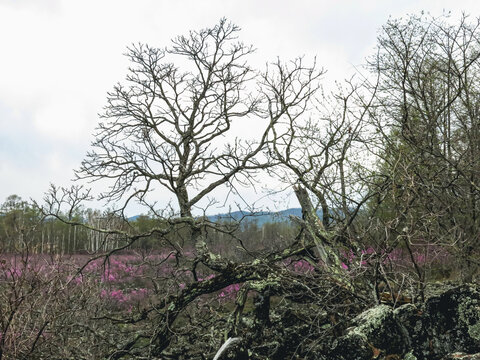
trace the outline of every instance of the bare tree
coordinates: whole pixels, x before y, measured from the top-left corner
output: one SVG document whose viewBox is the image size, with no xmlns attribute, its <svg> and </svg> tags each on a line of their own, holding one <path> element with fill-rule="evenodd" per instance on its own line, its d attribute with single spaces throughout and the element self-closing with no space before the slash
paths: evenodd
<svg viewBox="0 0 480 360">
<path fill-rule="evenodd" d="M 273 161 L 279 164 L 270 170 L 278 177 L 288 184 L 294 184 L 294 192 L 302 208 L 303 220 L 296 219 L 303 229 L 306 237 L 305 241 L 315 244 L 316 254 L 311 256 L 319 258 L 333 278 L 351 288 L 352 282 L 346 271 L 345 253 L 361 251 L 358 241 L 361 234 L 354 220 L 369 198 L 373 196 L 368 186 L 373 174 L 373 168 L 369 162 L 372 155 L 367 144 L 373 137 L 368 115 L 375 94 L 361 95 L 361 85 L 356 85 L 352 80 L 346 82 L 346 88 L 338 87 L 337 92 L 328 97 L 322 93 L 310 96 L 304 105 L 286 112 L 273 127 L 273 140 L 270 146 L 270 151 Z"/>
<path fill-rule="evenodd" d="M 267 123 L 263 136 L 255 143 L 247 143 L 224 137 L 229 133 L 233 121 L 258 114 L 260 98 L 249 93 L 248 88 L 256 85 L 251 81 L 256 75 L 246 62 L 247 57 L 253 52 L 253 48 L 235 40 L 239 28 L 223 19 L 216 27 L 195 32 L 173 39 L 171 47 L 164 49 L 152 48 L 142 44 L 133 46 L 127 54 L 132 64 L 126 86 L 118 84 L 108 96 L 108 104 L 102 117 L 105 121 L 101 123 L 95 136 L 94 149 L 87 157 L 78 173 L 79 178 L 96 179 L 109 178 L 114 179 L 114 185 L 101 196 L 112 201 L 122 199 L 125 207 L 133 199 L 144 200 L 148 192 L 157 187 L 170 191 L 175 197 L 182 217 L 192 217 L 191 209 L 219 186 L 233 182 L 235 178 L 248 171 L 261 168 L 257 155 L 262 151 L 269 128 Z M 178 64 L 184 64 L 186 69 L 182 70 Z"/>
</svg>

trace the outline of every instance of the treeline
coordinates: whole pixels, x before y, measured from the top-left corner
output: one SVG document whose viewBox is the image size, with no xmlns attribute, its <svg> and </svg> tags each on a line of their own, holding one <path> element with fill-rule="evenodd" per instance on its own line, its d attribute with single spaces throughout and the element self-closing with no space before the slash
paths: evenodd
<svg viewBox="0 0 480 360">
<path fill-rule="evenodd" d="M 77 209 L 71 216 L 71 220 L 79 224 L 75 226 L 67 224 L 54 217 L 45 217 L 40 210 L 17 195 L 10 195 L 0 207 L 0 252 L 5 253 L 28 249 L 32 253 L 69 254 L 87 252 L 109 251 L 124 246 L 128 249 L 159 250 L 164 246 L 165 241 L 180 244 L 185 247 L 192 246 L 185 239 L 181 226 L 161 241 L 157 235 L 146 236 L 135 242 L 130 243 L 127 236 L 122 236 L 122 232 L 128 235 L 146 233 L 154 228 L 161 229 L 166 227 L 167 219 L 160 219 L 145 215 L 138 216 L 131 220 L 116 216 L 111 213 L 88 208 Z M 225 253 L 236 252 L 235 248 L 228 245 L 234 241 L 241 240 L 250 250 L 254 249 L 258 251 L 271 250 L 284 245 L 282 240 L 290 239 L 295 233 L 296 227 L 288 221 L 267 222 L 260 225 L 253 219 L 246 219 L 242 221 L 231 221 L 226 231 L 210 231 L 208 235 L 209 244 Z M 97 232 L 98 229 L 119 229 L 119 234 Z"/>
<path fill-rule="evenodd" d="M 122 219 L 108 216 L 97 210 L 87 209 L 78 210 L 71 216 L 72 220 L 87 226 L 72 226 L 52 217 L 45 217 L 38 208 L 16 195 L 10 195 L 0 207 L 0 251 L 5 252 L 13 252 L 26 249 L 33 253 L 45 253 L 60 254 L 84 251 L 92 252 L 100 250 L 108 250 L 120 245 L 121 237 L 108 236 L 90 229 L 87 227 L 108 228 L 115 226 L 120 227 L 124 226 Z"/>
</svg>

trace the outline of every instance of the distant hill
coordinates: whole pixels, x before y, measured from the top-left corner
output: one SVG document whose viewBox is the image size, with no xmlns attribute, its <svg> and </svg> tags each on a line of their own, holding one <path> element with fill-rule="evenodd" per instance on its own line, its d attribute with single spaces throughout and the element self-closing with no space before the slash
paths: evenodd
<svg viewBox="0 0 480 360">
<path fill-rule="evenodd" d="M 290 216 L 294 216 L 302 218 L 302 212 L 301 208 L 291 208 L 276 212 L 261 212 L 253 213 L 245 211 L 237 211 L 230 213 L 208 216 L 209 220 L 214 221 L 230 221 L 228 220 L 238 221 L 243 218 L 243 221 L 256 222 L 258 226 L 262 226 L 266 223 L 270 223 L 290 221 Z M 317 213 L 321 219 L 322 213 L 320 209 Z"/>
<path fill-rule="evenodd" d="M 301 208 L 292 208 L 284 210 L 277 212 L 265 212 L 265 211 L 254 213 L 246 211 L 237 211 L 229 213 L 224 214 L 220 214 L 208 216 L 209 220 L 217 222 L 220 221 L 238 221 L 243 218 L 243 221 L 256 222 L 260 226 L 266 223 L 270 223 L 279 222 L 289 221 L 289 215 L 297 216 L 301 218 L 302 215 Z"/>
<path fill-rule="evenodd" d="M 290 221 L 290 216 L 296 216 L 300 218 L 302 217 L 302 213 L 301 208 L 288 208 L 290 209 L 282 210 L 277 212 L 263 211 L 254 213 L 247 211 L 235 211 L 230 213 L 226 213 L 207 216 L 209 220 L 214 222 L 229 221 L 240 221 L 243 217 L 243 221 L 256 222 L 258 226 L 262 226 L 266 223 L 270 223 Z M 137 215 L 128 218 L 129 221 L 134 221 L 141 215 Z M 318 213 L 320 217 L 322 213 L 319 211 Z"/>
<path fill-rule="evenodd" d="M 143 215 L 136 215 L 134 216 L 128 217 L 127 220 L 130 221 L 135 221 L 141 216 Z"/>
</svg>

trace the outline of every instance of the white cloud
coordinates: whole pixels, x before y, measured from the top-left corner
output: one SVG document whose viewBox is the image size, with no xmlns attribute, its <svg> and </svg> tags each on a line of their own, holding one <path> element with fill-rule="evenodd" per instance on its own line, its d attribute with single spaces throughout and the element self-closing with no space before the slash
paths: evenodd
<svg viewBox="0 0 480 360">
<path fill-rule="evenodd" d="M 61 142 L 72 143 L 72 141 L 80 141 L 90 136 L 91 130 L 88 120 L 96 116 L 84 107 L 82 103 L 64 96 L 58 96 L 43 104 L 35 112 L 33 116 L 33 121 L 36 131 L 44 137 Z"/>
</svg>

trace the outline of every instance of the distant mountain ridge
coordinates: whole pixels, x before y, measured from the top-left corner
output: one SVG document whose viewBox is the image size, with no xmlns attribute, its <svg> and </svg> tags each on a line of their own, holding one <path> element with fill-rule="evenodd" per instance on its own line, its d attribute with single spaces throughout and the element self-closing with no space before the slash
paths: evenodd
<svg viewBox="0 0 480 360">
<path fill-rule="evenodd" d="M 282 210 L 277 212 L 269 211 L 252 212 L 246 211 L 237 211 L 229 213 L 208 216 L 208 219 L 215 222 L 222 221 L 237 221 L 243 219 L 243 221 L 256 222 L 260 226 L 266 223 L 270 223 L 279 222 L 289 221 L 290 216 L 302 217 L 302 212 L 301 208 L 288 208 L 290 209 Z"/>
<path fill-rule="evenodd" d="M 266 223 L 272 223 L 279 222 L 290 221 L 290 216 L 296 216 L 300 218 L 302 217 L 302 212 L 301 208 L 289 208 L 284 210 L 278 211 L 262 211 L 256 212 L 244 211 L 240 210 L 229 213 L 225 213 L 212 215 L 208 215 L 207 218 L 211 221 L 215 222 L 226 221 L 238 221 L 242 219 L 247 222 L 256 222 L 258 226 L 262 226 Z M 134 221 L 138 219 L 141 215 L 136 215 L 128 218 L 129 221 Z M 318 211 L 318 215 L 321 217 L 322 215 L 321 211 Z"/>
</svg>

